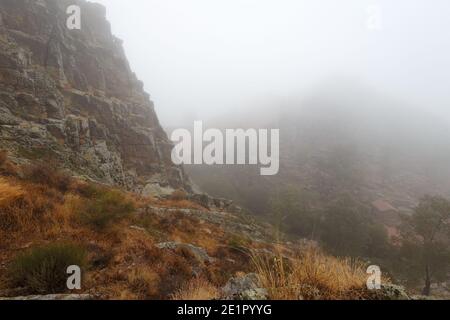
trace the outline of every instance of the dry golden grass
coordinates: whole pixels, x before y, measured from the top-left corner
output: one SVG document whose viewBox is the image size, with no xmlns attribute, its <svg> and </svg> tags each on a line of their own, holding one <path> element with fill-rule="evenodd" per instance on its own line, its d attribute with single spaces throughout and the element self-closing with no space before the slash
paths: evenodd
<svg viewBox="0 0 450 320">
<path fill-rule="evenodd" d="M 207 209 L 198 204 L 193 202 L 189 200 L 178 200 L 168 199 L 166 200 L 161 200 L 156 203 L 157 206 L 172 208 L 188 209 L 203 210 L 207 210 Z"/>
<path fill-rule="evenodd" d="M 0 178 L 0 206 L 7 206 L 9 205 L 20 197 L 24 195 L 24 191 L 23 190 L 20 186 L 14 185 L 12 183 L 8 182 L 4 179 Z"/>
<path fill-rule="evenodd" d="M 21 182 L 5 182 L 4 179 L 1 186 L 3 193 L 0 205 L 0 240 L 6 243 L 17 242 L 21 237 L 28 238 L 38 234 L 42 236 L 52 224 L 53 214 L 55 207 L 62 202 L 63 197 L 58 191 L 38 185 Z"/>
<path fill-rule="evenodd" d="M 158 296 L 159 282 L 161 281 L 160 276 L 156 271 L 149 267 L 140 267 L 130 271 L 127 276 L 127 281 L 130 287 L 130 291 L 138 295 L 139 299 L 150 299 Z"/>
<path fill-rule="evenodd" d="M 219 298 L 220 293 L 217 287 L 216 287 L 208 281 L 202 278 L 194 278 L 188 282 L 179 290 L 171 296 L 171 300 L 186 300 L 190 301 L 197 300 L 213 300 Z"/>
<path fill-rule="evenodd" d="M 49 239 L 58 238 L 64 235 L 71 234 L 80 231 L 78 227 L 74 222 L 76 219 L 76 214 L 82 206 L 84 200 L 80 196 L 73 194 L 66 194 L 63 199 L 63 202 L 56 204 L 54 209 L 51 214 L 48 215 L 47 222 L 47 226 L 45 230 L 45 238 Z"/>
<path fill-rule="evenodd" d="M 309 248 L 293 259 L 285 258 L 280 255 L 276 257 L 259 254 L 253 254 L 252 259 L 262 287 L 267 288 L 270 294 L 270 298 L 276 300 L 312 300 L 316 299 L 327 300 L 336 300 L 359 299 L 364 298 L 367 275 L 363 263 L 355 260 L 337 258 L 323 254 L 317 249 Z"/>
<path fill-rule="evenodd" d="M 60 236 L 69 223 L 69 211 L 66 207 L 66 201 L 64 193 L 68 191 L 72 181 L 69 176 L 56 170 L 48 165 L 42 164 L 27 165 L 19 167 L 14 166 L 7 157 L 5 152 L 0 152 L 0 175 L 6 176 L 0 179 L 0 240 L 5 244 L 13 244 L 18 246 L 23 242 L 29 243 L 38 240 L 46 240 L 50 238 Z"/>
</svg>

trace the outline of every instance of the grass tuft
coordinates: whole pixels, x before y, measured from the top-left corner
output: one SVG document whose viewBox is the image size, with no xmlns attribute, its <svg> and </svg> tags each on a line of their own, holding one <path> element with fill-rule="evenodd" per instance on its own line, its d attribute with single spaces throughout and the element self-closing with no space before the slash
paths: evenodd
<svg viewBox="0 0 450 320">
<path fill-rule="evenodd" d="M 362 299 L 367 292 L 365 288 L 367 276 L 363 263 L 356 260 L 337 258 L 323 254 L 320 250 L 313 248 L 308 248 L 295 258 L 291 259 L 285 258 L 280 255 L 275 257 L 261 254 L 254 254 L 252 257 L 262 287 L 269 289 L 270 298 L 276 300 L 319 300 Z"/>
<path fill-rule="evenodd" d="M 207 300 L 211 300 L 218 299 L 220 294 L 218 288 L 213 285 L 208 281 L 202 278 L 194 278 L 188 282 L 180 289 L 171 296 L 171 300 L 186 300 L 190 301 Z"/>
</svg>

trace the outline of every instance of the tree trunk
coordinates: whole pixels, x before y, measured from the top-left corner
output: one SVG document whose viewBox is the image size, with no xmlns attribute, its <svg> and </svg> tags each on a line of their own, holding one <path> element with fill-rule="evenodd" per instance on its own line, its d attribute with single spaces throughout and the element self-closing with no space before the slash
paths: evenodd
<svg viewBox="0 0 450 320">
<path fill-rule="evenodd" d="M 429 268 L 430 267 L 426 266 L 425 275 L 425 285 L 423 289 L 422 294 L 426 296 L 429 296 L 431 292 L 431 281 L 430 277 Z"/>
</svg>

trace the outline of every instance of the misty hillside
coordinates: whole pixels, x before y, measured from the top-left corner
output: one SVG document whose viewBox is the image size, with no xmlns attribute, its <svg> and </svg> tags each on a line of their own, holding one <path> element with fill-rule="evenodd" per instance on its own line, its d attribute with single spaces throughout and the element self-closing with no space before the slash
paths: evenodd
<svg viewBox="0 0 450 320">
<path fill-rule="evenodd" d="M 387 283 L 381 292 L 370 292 L 366 286 L 365 261 L 355 266 L 346 260 L 326 255 L 317 245 L 299 239 L 289 243 L 275 239 L 276 230 L 271 225 L 259 222 L 243 213 L 228 200 L 212 198 L 206 194 L 195 194 L 181 166 L 174 165 L 170 160 L 171 143 L 159 124 L 152 102 L 128 64 L 121 41 L 112 35 L 104 6 L 76 0 L 85 14 L 84 28 L 75 31 L 65 28 L 64 14 L 69 1 L 55 0 L 33 1 L 1 0 L 0 8 L 0 300 L 169 299 L 177 300 L 204 299 L 244 300 L 287 299 L 410 299 L 405 291 Z M 71 288 L 67 277 L 70 266 L 79 269 L 80 283 Z M 319 273 L 325 263 L 333 272 Z M 273 284 L 272 269 L 280 275 Z M 280 266 L 273 261 L 283 261 Z"/>
<path fill-rule="evenodd" d="M 0 0 L 0 300 L 384 300 L 446 298 L 450 295 L 450 150 L 448 143 L 450 127 L 437 106 L 402 101 L 361 82 L 336 78 L 323 82 L 297 99 L 267 98 L 288 95 L 302 77 L 302 88 L 333 71 L 335 66 L 361 55 L 359 41 L 341 41 L 352 37 L 363 40 L 371 28 L 361 28 L 362 5 L 357 0 L 344 5 L 328 0 L 331 10 L 324 10 L 315 3 L 250 1 L 244 6 L 240 0 L 220 2 L 220 10 L 211 7 L 212 1 L 136 1 L 133 5 L 120 0 Z M 260 176 L 260 167 L 244 165 L 214 166 L 188 166 L 174 159 L 177 149 L 158 120 L 161 114 L 173 127 L 181 118 L 188 129 L 191 119 L 219 118 L 204 125 L 217 128 L 268 128 L 281 129 L 280 172 L 274 176 Z M 140 77 L 162 98 L 157 110 Z M 343 68 L 352 74 L 364 58 Z M 201 154 L 199 144 L 194 141 L 195 159 Z M 112 34 L 116 25 L 124 41 Z M 330 44 L 343 50 L 322 50 Z M 432 89 L 414 96 L 423 98 Z M 260 104 L 248 102 L 260 96 Z M 335 16 L 338 9 L 347 19 Z M 446 103 L 437 93 L 434 100 Z M 325 23 L 330 18 L 339 24 Z M 265 26 L 261 35 L 258 24 Z"/>
<path fill-rule="evenodd" d="M 268 199 L 276 190 L 291 185 L 316 193 L 319 197 L 318 204 L 331 201 L 337 195 L 346 192 L 356 195 L 359 201 L 368 205 L 379 199 L 383 199 L 402 211 L 408 211 L 414 207 L 420 197 L 428 193 L 450 196 L 450 147 L 447 142 L 450 135 L 450 127 L 445 120 L 361 84 L 343 81 L 325 82 L 301 100 L 283 101 L 283 109 L 275 101 L 262 106 L 262 111 L 255 108 L 251 117 L 235 117 L 247 119 L 243 128 L 279 128 L 281 138 L 280 155 L 280 173 L 273 177 L 261 177 L 257 167 L 186 166 L 194 181 L 204 190 L 218 196 L 232 198 L 245 207 L 261 214 L 269 212 Z M 243 125 L 230 119 L 226 123 L 218 121 L 218 127 L 238 127 Z"/>
</svg>

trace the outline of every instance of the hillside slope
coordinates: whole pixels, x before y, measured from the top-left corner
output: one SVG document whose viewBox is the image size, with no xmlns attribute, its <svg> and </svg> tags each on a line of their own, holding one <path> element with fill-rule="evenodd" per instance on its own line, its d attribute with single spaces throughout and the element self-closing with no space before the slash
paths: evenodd
<svg viewBox="0 0 450 320">
<path fill-rule="evenodd" d="M 249 217 L 224 211 L 207 209 L 178 195 L 167 200 L 158 200 L 75 179 L 44 164 L 17 166 L 12 163 L 3 151 L 0 155 L 0 297 L 11 299 L 246 299 L 410 299 L 402 289 L 391 285 L 385 279 L 382 290 L 369 291 L 366 286 L 366 263 L 345 259 L 339 259 L 323 254 L 315 244 L 301 241 L 287 243 L 274 240 L 275 230 L 269 225 L 259 223 Z M 69 265 L 81 266 L 82 281 L 80 290 L 69 290 L 66 286 L 66 270 Z"/>
</svg>

